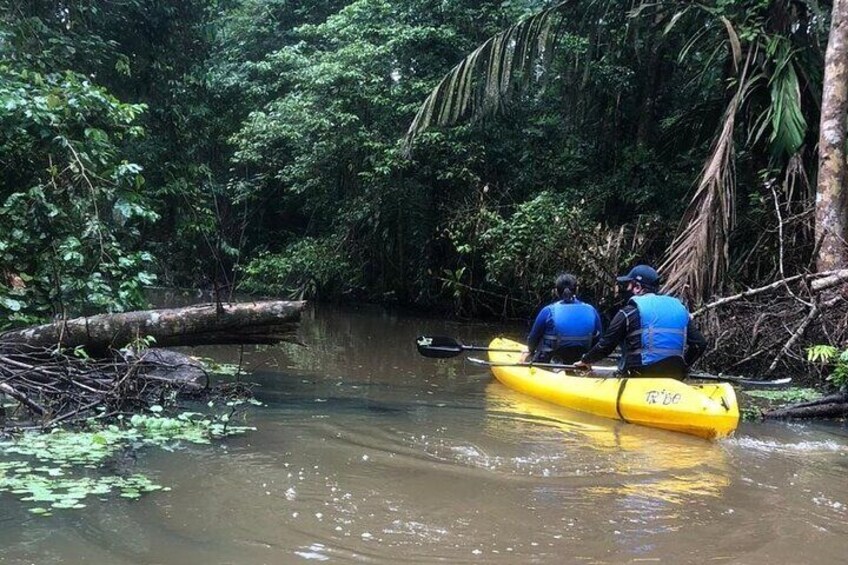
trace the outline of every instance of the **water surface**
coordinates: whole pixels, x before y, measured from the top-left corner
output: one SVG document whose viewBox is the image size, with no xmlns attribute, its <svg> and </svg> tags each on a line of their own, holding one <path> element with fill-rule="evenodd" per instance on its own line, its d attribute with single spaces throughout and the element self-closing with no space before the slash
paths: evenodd
<svg viewBox="0 0 848 565">
<path fill-rule="evenodd" d="M 174 453 L 151 449 L 139 452 L 130 470 L 147 474 L 173 490 L 150 494 L 138 501 L 90 499 L 84 510 L 60 511 L 50 518 L 32 516 L 14 496 L 0 493 L 0 563 L 205 563 L 247 564 L 317 562 L 384 563 L 706 563 L 843 563 L 848 550 L 848 430 L 837 425 L 742 424 L 734 438 L 717 442 L 582 415 L 530 399 L 493 382 L 488 373 L 455 360 L 436 361 L 419 357 L 413 345 L 416 334 L 449 334 L 469 343 L 483 343 L 499 332 L 518 336 L 526 328 L 461 324 L 434 319 L 390 315 L 380 310 L 320 309 L 305 318 L 300 337 L 309 347 L 284 346 L 244 350 L 244 360 L 264 408 L 251 409 L 247 419 L 258 431 L 208 446 L 187 446 Z M 238 348 L 204 348 L 199 352 L 223 362 L 238 362 Z"/>
</svg>

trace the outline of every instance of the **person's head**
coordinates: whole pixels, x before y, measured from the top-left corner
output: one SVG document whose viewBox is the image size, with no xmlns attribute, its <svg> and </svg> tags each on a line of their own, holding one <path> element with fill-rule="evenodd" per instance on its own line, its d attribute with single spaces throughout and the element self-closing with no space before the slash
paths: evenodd
<svg viewBox="0 0 848 565">
<path fill-rule="evenodd" d="M 659 276 L 656 270 L 647 265 L 636 265 L 627 275 L 616 277 L 619 284 L 626 285 L 626 290 L 634 295 L 657 292 L 659 285 Z"/>
<path fill-rule="evenodd" d="M 556 278 L 555 287 L 557 298 L 564 301 L 569 302 L 573 301 L 577 290 L 578 281 L 576 277 L 569 273 L 562 273 Z"/>
</svg>

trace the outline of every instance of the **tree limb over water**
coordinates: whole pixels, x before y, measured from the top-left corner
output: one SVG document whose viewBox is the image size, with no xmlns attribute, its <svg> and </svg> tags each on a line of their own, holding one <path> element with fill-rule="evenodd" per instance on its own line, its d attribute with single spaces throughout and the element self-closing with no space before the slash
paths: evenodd
<svg viewBox="0 0 848 565">
<path fill-rule="evenodd" d="M 153 404 L 160 404 L 179 393 L 204 394 L 210 392 L 208 375 L 199 361 L 180 353 L 157 349 L 138 349 L 137 345 L 155 337 L 156 345 L 177 346 L 212 344 L 270 344 L 293 340 L 305 302 L 267 301 L 224 305 L 199 305 L 182 308 L 140 311 L 78 318 L 0 334 L 0 394 L 18 402 L 19 406 L 1 422 L 0 430 L 23 426 L 43 428 L 83 421 L 91 417 L 106 418 L 143 409 Z"/>
<path fill-rule="evenodd" d="M 83 346 L 90 355 L 100 355 L 111 349 L 118 349 L 132 343 L 139 338 L 153 337 L 158 347 L 224 344 L 271 344 L 294 340 L 294 336 L 305 302 L 279 301 L 263 301 L 220 305 L 207 304 L 171 309 L 149 310 L 75 318 L 0 334 L 0 343 L 25 343 L 31 346 L 71 348 Z"/>
</svg>

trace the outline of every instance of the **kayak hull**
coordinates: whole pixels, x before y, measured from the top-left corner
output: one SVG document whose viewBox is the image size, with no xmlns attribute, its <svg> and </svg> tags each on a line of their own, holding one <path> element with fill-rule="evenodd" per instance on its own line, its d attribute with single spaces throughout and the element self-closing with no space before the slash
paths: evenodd
<svg viewBox="0 0 848 565">
<path fill-rule="evenodd" d="M 492 366 L 492 371 L 496 379 L 511 389 L 548 402 L 583 412 L 636 424 L 684 433 L 710 439 L 722 438 L 732 434 L 738 425 L 739 411 L 734 389 L 727 383 L 692 385 L 671 378 L 608 378 L 589 376 L 580 376 L 562 371 L 557 372 L 529 366 Z M 490 343 L 490 349 L 513 349 L 517 352 L 489 351 L 489 360 L 494 363 L 513 363 L 519 361 L 520 351 L 526 349 L 521 343 L 502 338 L 497 338 Z"/>
</svg>

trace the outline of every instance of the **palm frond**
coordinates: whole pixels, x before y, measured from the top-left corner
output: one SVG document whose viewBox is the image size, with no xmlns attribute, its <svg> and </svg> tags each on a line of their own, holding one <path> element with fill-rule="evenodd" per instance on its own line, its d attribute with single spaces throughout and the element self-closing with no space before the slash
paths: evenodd
<svg viewBox="0 0 848 565">
<path fill-rule="evenodd" d="M 726 28 L 733 58 L 734 69 L 737 70 L 742 56 L 742 51 L 739 37 L 729 20 L 725 16 L 720 16 L 720 20 Z"/>
<path fill-rule="evenodd" d="M 739 79 L 737 89 L 727 106 L 708 159 L 702 171 L 697 187 L 681 222 L 681 229 L 673 241 L 660 268 L 666 275 L 665 291 L 683 297 L 699 300 L 718 287 L 727 267 L 729 258 L 728 247 L 730 231 L 735 222 L 735 191 L 734 134 L 737 114 L 756 78 L 749 78 L 748 71 L 754 53 L 749 53 Z"/>
<path fill-rule="evenodd" d="M 407 149 L 416 136 L 431 126 L 450 126 L 469 115 L 481 116 L 495 114 L 502 110 L 515 92 L 538 80 L 540 71 L 548 65 L 557 43 L 556 23 L 560 20 L 566 7 L 572 4 L 572 0 L 567 0 L 515 24 L 487 40 L 452 69 L 431 92 L 420 107 L 408 130 L 405 140 Z"/>
<path fill-rule="evenodd" d="M 769 110 L 771 119 L 772 131 L 769 139 L 774 154 L 789 156 L 794 155 L 802 145 L 807 132 L 807 124 L 802 112 L 801 93 L 798 77 L 792 61 L 792 52 L 788 45 L 782 43 L 776 58 L 776 68 L 771 76 L 770 87 L 771 104 Z"/>
</svg>

